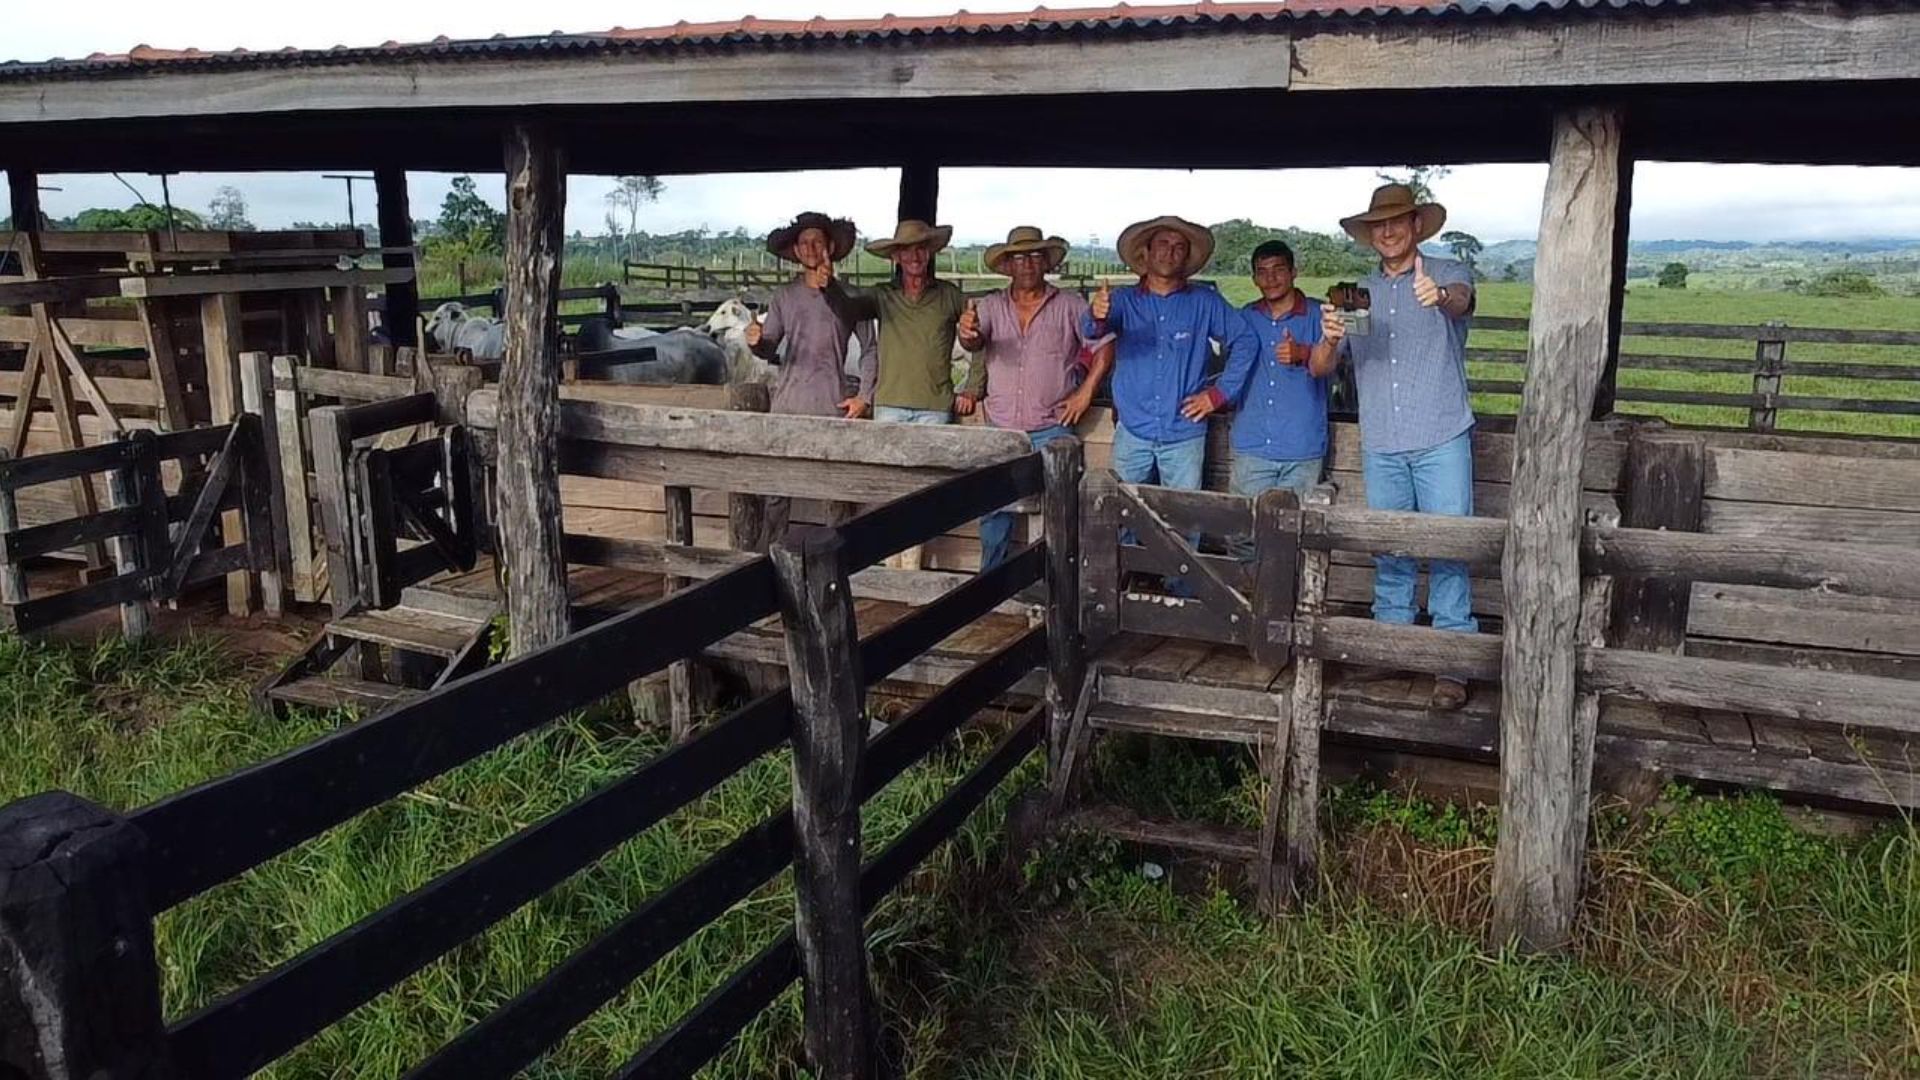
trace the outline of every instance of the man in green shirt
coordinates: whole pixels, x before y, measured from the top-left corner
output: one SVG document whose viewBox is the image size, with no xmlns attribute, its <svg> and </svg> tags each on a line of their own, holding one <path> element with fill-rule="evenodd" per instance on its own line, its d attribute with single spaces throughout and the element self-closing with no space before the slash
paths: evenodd
<svg viewBox="0 0 1920 1080">
<path fill-rule="evenodd" d="M 854 325 L 869 319 L 878 319 L 878 371 L 874 386 L 862 388 L 876 420 L 907 423 L 944 424 L 951 421 L 955 400 L 951 370 L 957 323 L 966 303 L 958 286 L 933 278 L 933 257 L 951 241 L 951 226 L 935 226 L 910 218 L 899 223 L 893 236 L 869 243 L 865 250 L 891 260 L 899 270 L 898 281 L 869 288 L 848 286 L 834 279 L 823 295 L 838 316 Z M 962 401 L 963 411 L 971 411 L 971 401 Z"/>
</svg>

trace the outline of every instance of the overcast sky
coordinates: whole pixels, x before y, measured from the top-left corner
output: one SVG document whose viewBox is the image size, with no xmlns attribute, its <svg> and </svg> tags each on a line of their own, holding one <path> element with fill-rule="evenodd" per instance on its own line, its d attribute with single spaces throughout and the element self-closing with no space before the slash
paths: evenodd
<svg viewBox="0 0 1920 1080">
<path fill-rule="evenodd" d="M 1033 4 L 970 0 L 552 0 L 536 5 L 501 0 L 419 1 L 333 0 L 329 3 L 272 5 L 224 0 L 165 5 L 146 0 L 96 0 L 83 6 L 12 0 L 0 44 L 0 58 L 33 60 L 123 51 L 137 44 L 214 49 L 377 44 L 383 41 L 591 30 L 739 17 L 847 17 L 1020 9 Z M 1243 216 L 1264 224 L 1332 230 L 1338 217 L 1362 208 L 1374 180 L 1373 169 L 1236 171 L 949 169 L 941 175 L 941 214 L 962 241 L 999 239 L 1012 225 L 1032 222 L 1080 244 L 1094 237 L 1107 244 L 1128 221 L 1174 212 L 1206 223 Z M 1920 238 L 1920 169 L 1734 166 L 1655 162 L 1637 168 L 1631 230 L 1638 239 L 1848 239 L 1887 236 Z M 699 226 L 761 231 L 808 207 L 853 216 L 867 232 L 888 232 L 898 191 L 891 169 L 852 172 L 672 177 L 660 202 L 642 210 L 639 227 L 657 233 Z M 1493 241 L 1534 236 L 1546 166 L 1484 165 L 1459 167 L 1435 189 L 1450 211 L 1449 225 Z M 222 183 L 241 188 L 260 227 L 346 219 L 344 184 L 312 174 L 188 174 L 170 179 L 175 205 L 201 211 Z M 119 182 L 107 176 L 47 176 L 43 207 L 57 217 L 98 205 L 126 206 L 133 198 Z M 603 232 L 606 179 L 576 176 L 569 179 L 568 230 Z M 451 177 L 416 173 L 409 181 L 415 217 L 433 217 Z M 157 178 L 136 174 L 123 177 L 154 202 L 161 197 Z M 360 221 L 371 218 L 371 190 L 362 184 L 355 203 Z M 481 177 L 480 190 L 500 204 L 501 180 Z"/>
</svg>

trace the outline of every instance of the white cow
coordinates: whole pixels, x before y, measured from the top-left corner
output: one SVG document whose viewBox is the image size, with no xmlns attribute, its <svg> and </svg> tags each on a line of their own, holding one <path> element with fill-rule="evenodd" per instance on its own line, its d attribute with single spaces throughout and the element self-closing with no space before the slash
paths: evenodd
<svg viewBox="0 0 1920 1080">
<path fill-rule="evenodd" d="M 435 308 L 426 326 L 431 343 L 442 352 L 465 350 L 477 360 L 498 360 L 504 358 L 504 325 L 499 319 L 469 314 L 463 305 L 457 302 L 446 302 Z"/>
</svg>

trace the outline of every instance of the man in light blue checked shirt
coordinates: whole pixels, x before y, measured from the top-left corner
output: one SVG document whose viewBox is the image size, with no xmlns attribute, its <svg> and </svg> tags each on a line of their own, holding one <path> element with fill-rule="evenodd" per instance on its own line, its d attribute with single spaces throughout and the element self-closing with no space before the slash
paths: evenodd
<svg viewBox="0 0 1920 1080">
<path fill-rule="evenodd" d="M 1474 424 L 1466 383 L 1465 345 L 1475 298 L 1470 270 L 1459 261 L 1424 258 L 1418 244 L 1440 232 L 1447 213 L 1438 203 L 1420 203 L 1407 185 L 1387 184 L 1374 192 L 1369 210 L 1340 221 L 1351 237 L 1379 253 L 1380 266 L 1360 283 L 1371 293 L 1371 329 L 1366 335 L 1349 335 L 1345 319 L 1331 305 L 1322 309 L 1323 335 L 1351 358 L 1358 392 L 1366 495 L 1369 508 L 1465 516 L 1473 513 L 1471 432 Z M 1428 612 L 1435 628 L 1476 633 L 1467 567 L 1459 562 L 1432 560 L 1429 569 Z M 1416 560 L 1394 556 L 1376 556 L 1374 615 L 1380 621 L 1406 624 L 1415 621 Z M 1463 707 L 1468 697 L 1465 678 L 1441 676 L 1435 679 L 1430 705 L 1448 712 Z"/>
</svg>

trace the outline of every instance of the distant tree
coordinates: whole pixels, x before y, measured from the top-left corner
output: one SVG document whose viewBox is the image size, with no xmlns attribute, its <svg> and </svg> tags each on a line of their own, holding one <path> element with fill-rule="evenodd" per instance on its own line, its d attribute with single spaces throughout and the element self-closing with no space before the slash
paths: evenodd
<svg viewBox="0 0 1920 1080">
<path fill-rule="evenodd" d="M 122 230 L 145 231 L 164 231 L 170 227 L 167 209 L 148 203 L 143 203 L 126 209 L 90 208 L 61 223 L 57 223 L 55 227 L 83 231 L 109 231 Z M 202 230 L 207 227 L 204 219 L 191 211 L 175 207 L 172 212 L 171 227 L 186 230 Z"/>
<path fill-rule="evenodd" d="M 1518 264 L 1514 263 L 1508 263 L 1504 268 L 1502 274 L 1502 280 L 1506 282 L 1518 282 L 1520 279 Z"/>
<path fill-rule="evenodd" d="M 1470 273 L 1477 273 L 1477 257 L 1484 249 L 1482 242 L 1469 233 L 1455 230 L 1442 233 L 1438 239 L 1448 247 L 1456 259 L 1466 265 Z"/>
<path fill-rule="evenodd" d="M 1781 282 L 1781 287 L 1786 291 L 1792 293 L 1802 292 L 1805 287 L 1806 283 L 1803 278 L 1795 278 L 1788 278 Z"/>
<path fill-rule="evenodd" d="M 1824 297 L 1863 298 L 1883 296 L 1886 292 L 1867 274 L 1859 270 L 1841 269 L 1824 273 L 1805 287 L 1805 294 Z"/>
<path fill-rule="evenodd" d="M 217 189 L 208 207 L 206 222 L 211 229 L 230 231 L 254 231 L 255 227 L 249 219 L 246 199 L 240 190 L 230 185 L 223 185 Z"/>
<path fill-rule="evenodd" d="M 615 178 L 616 187 L 605 196 L 610 208 L 625 210 L 628 218 L 627 235 L 637 233 L 637 217 L 641 207 L 657 200 L 665 186 L 657 177 L 642 175 L 623 175 Z"/>
<path fill-rule="evenodd" d="M 1242 275 L 1250 272 L 1249 261 L 1252 251 L 1261 243 L 1274 237 L 1275 231 L 1254 224 L 1251 220 L 1242 218 L 1217 223 L 1209 226 L 1214 236 L 1215 246 L 1212 262 L 1216 273 Z"/>
<path fill-rule="evenodd" d="M 1426 165 L 1414 166 L 1405 166 L 1405 173 L 1396 173 L 1384 170 L 1377 172 L 1378 178 L 1389 183 L 1404 184 L 1411 189 L 1417 202 L 1431 202 L 1434 197 L 1432 185 L 1450 174 L 1450 167 Z"/>
<path fill-rule="evenodd" d="M 491 205 L 478 194 L 472 176 L 460 176 L 453 179 L 451 189 L 443 202 L 440 215 L 435 226 L 435 240 L 447 246 L 460 247 L 471 253 L 500 253 L 504 246 L 505 214 Z"/>
<path fill-rule="evenodd" d="M 1685 263 L 1677 262 L 1668 262 L 1660 271 L 1656 282 L 1658 287 L 1663 288 L 1682 289 L 1686 288 L 1689 270 Z"/>
</svg>

